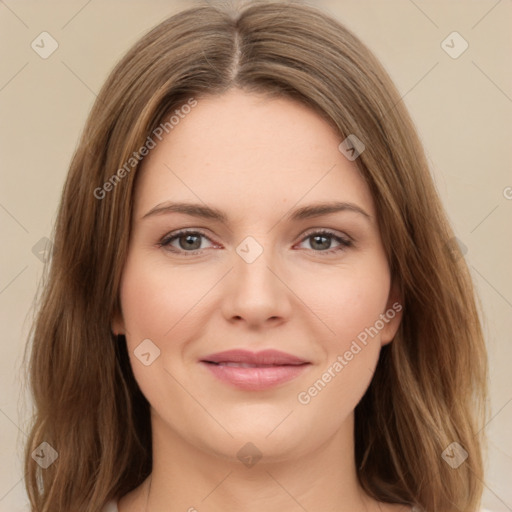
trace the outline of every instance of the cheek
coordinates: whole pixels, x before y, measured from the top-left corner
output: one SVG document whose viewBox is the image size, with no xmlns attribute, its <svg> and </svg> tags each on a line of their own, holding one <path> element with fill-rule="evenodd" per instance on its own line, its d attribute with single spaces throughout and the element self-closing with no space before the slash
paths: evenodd
<svg viewBox="0 0 512 512">
<path fill-rule="evenodd" d="M 325 359 L 310 384 L 298 398 L 299 404 L 325 418 L 324 428 L 328 430 L 336 427 L 356 406 L 362 398 L 372 379 L 379 357 L 381 346 L 380 340 L 381 314 L 385 313 L 389 293 L 390 277 L 385 259 L 381 258 L 338 274 L 337 279 L 332 279 L 329 285 L 330 292 L 323 305 L 326 321 L 336 334 L 326 338 L 324 342 Z"/>
<path fill-rule="evenodd" d="M 340 360 L 336 357 L 323 368 L 300 390 L 296 397 L 299 423 L 304 425 L 308 431 L 314 431 L 318 438 L 323 439 L 333 436 L 354 410 L 364 395 L 372 379 L 375 365 L 378 358 L 378 352 L 373 349 L 364 349 L 349 361 L 340 353 Z"/>
<path fill-rule="evenodd" d="M 340 420 L 357 405 L 371 381 L 378 359 L 381 347 L 380 333 L 384 324 L 381 319 L 386 310 L 390 286 L 390 276 L 385 258 L 376 258 L 363 265 L 340 269 L 335 273 L 323 276 L 317 274 L 315 279 L 302 280 L 302 296 L 307 298 L 308 305 L 329 329 L 322 329 L 322 335 L 317 338 L 323 349 L 323 356 L 316 372 L 310 381 L 309 386 L 302 389 L 303 395 L 297 397 L 302 406 L 310 404 L 320 415 L 325 411 L 331 411 Z"/>
<path fill-rule="evenodd" d="M 170 366 L 169 361 L 182 360 L 177 355 L 193 332 L 197 320 L 194 315 L 199 312 L 202 305 L 200 299 L 211 287 L 204 275 L 187 271 L 183 267 L 170 265 L 145 256 L 142 249 L 129 254 L 124 268 L 120 291 L 120 296 L 128 351 L 134 375 L 143 393 L 153 406 L 160 410 L 165 410 L 165 401 L 160 402 L 174 386 L 174 381 L 165 370 Z M 150 352 L 149 361 L 139 358 L 140 354 Z"/>
<path fill-rule="evenodd" d="M 138 339 L 148 338 L 158 340 L 162 340 L 173 331 L 179 330 L 183 321 L 187 322 L 194 316 L 195 310 L 200 311 L 201 307 L 201 299 L 216 282 L 215 276 L 205 276 L 196 270 L 186 269 L 181 266 L 172 267 L 164 262 L 155 262 L 135 255 L 129 258 L 126 264 L 121 285 L 121 299 L 123 315 L 126 330 L 131 344 L 137 343 Z"/>
<path fill-rule="evenodd" d="M 329 352 L 346 350 L 353 339 L 375 324 L 386 309 L 390 287 L 390 277 L 385 259 L 373 258 L 366 263 L 358 265 L 353 265 L 324 272 L 301 273 L 300 280 L 296 280 L 294 287 L 298 295 L 321 322 L 325 326 L 323 338 L 328 342 Z"/>
<path fill-rule="evenodd" d="M 389 276 L 383 268 L 383 272 L 368 274 L 355 272 L 339 277 L 339 281 L 331 281 L 329 285 L 330 292 L 326 300 L 317 302 L 319 314 L 336 334 L 320 337 L 323 350 L 323 356 L 317 370 L 301 389 L 296 398 L 305 415 L 305 419 L 314 417 L 321 418 L 321 428 L 324 435 L 331 435 L 354 409 L 365 393 L 373 377 L 381 349 L 380 332 L 383 325 L 381 315 L 385 314 L 389 290 Z M 321 287 L 315 288 L 318 297 L 325 296 L 320 293 Z"/>
</svg>

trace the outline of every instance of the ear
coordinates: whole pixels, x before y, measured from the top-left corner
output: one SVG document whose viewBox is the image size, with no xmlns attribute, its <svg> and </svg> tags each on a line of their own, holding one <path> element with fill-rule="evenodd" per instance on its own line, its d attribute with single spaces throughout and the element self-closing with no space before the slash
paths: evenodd
<svg viewBox="0 0 512 512">
<path fill-rule="evenodd" d="M 394 338 L 402 320 L 403 312 L 403 300 L 397 283 L 395 280 L 391 286 L 386 307 L 386 309 L 381 316 L 384 326 L 384 327 L 381 331 L 381 347 L 391 342 Z"/>
<path fill-rule="evenodd" d="M 113 334 L 118 335 L 122 334 L 123 336 L 125 333 L 125 329 L 124 320 L 121 312 L 119 311 L 118 311 L 114 313 L 111 324 L 111 329 Z"/>
</svg>

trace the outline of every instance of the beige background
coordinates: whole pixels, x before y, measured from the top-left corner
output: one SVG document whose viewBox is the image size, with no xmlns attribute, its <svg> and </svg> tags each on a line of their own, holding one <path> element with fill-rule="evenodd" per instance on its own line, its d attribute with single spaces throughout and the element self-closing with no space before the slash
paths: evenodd
<svg viewBox="0 0 512 512">
<path fill-rule="evenodd" d="M 510 64 L 512 45 L 512 0 L 435 1 L 419 0 L 368 1 L 322 0 L 315 3 L 353 29 L 381 60 L 396 83 L 418 127 L 428 155 L 435 180 L 458 237 L 467 249 L 466 257 L 482 300 L 490 358 L 492 419 L 488 422 L 489 458 L 484 507 L 495 512 L 512 511 L 512 393 L 510 333 L 512 329 L 512 242 L 511 229 L 512 188 L 511 157 L 512 75 Z M 40 239 L 50 235 L 63 182 L 70 159 L 87 114 L 109 70 L 130 45 L 155 24 L 194 1 L 29 1 L 0 0 L 0 29 L 2 64 L 0 71 L 0 222 L 2 233 L 0 296 L 2 335 L 0 365 L 0 430 L 1 434 L 0 511 L 25 510 L 20 455 L 26 434 L 27 409 L 21 391 L 21 358 L 30 321 L 32 301 L 43 264 L 31 251 Z M 48 31 L 60 46 L 51 56 L 43 60 L 30 46 L 42 31 Z M 440 45 L 451 32 L 458 31 L 470 46 L 457 59 L 451 58 Z"/>
</svg>

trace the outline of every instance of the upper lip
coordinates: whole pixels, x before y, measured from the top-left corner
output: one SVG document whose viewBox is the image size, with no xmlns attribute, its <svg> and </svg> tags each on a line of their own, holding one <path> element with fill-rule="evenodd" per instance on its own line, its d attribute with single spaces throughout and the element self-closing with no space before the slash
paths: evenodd
<svg viewBox="0 0 512 512">
<path fill-rule="evenodd" d="M 212 354 L 205 357 L 200 361 L 215 363 L 241 363 L 257 365 L 298 365 L 308 363 L 308 361 L 287 353 L 271 349 L 261 351 L 256 353 L 241 349 L 235 349 Z"/>
</svg>

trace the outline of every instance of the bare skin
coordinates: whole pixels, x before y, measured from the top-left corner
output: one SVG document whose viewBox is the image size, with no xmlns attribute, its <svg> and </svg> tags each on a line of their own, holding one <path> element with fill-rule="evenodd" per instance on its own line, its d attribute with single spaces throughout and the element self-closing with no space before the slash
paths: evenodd
<svg viewBox="0 0 512 512">
<path fill-rule="evenodd" d="M 154 463 L 151 477 L 119 501 L 119 512 L 207 511 L 282 512 L 410 512 L 408 506 L 379 503 L 364 492 L 357 482 L 353 432 L 354 410 L 372 379 L 381 347 L 394 339 L 402 314 L 392 307 L 400 302 L 391 278 L 378 227 L 373 198 L 357 167 L 338 150 L 341 139 L 321 117 L 304 106 L 287 99 L 271 99 L 233 89 L 222 96 L 198 99 L 198 104 L 147 156 L 137 185 L 130 245 L 121 285 L 122 316 L 113 320 L 113 331 L 125 334 L 136 380 L 151 406 Z M 299 357 L 308 363 L 302 373 L 290 380 L 260 391 L 243 389 L 216 378 L 202 360 L 209 354 L 232 349 L 259 350 L 274 349 Z M 170 203 L 185 202 L 222 210 L 226 219 L 220 220 L 164 210 Z M 288 215 L 307 205 L 336 202 L 350 203 L 350 207 L 327 214 L 291 219 Z M 148 338 L 161 353 L 150 365 L 142 364 L 133 351 Z M 249 442 L 250 455 L 262 457 L 249 468 L 236 454 Z M 355 349 L 353 343 L 367 328 L 378 325 L 378 333 Z M 240 255 L 250 251 L 263 250 L 251 263 Z M 183 228 L 193 233 L 179 237 L 171 237 Z M 307 391 L 321 378 L 320 391 Z M 334 367 L 340 355 L 346 364 Z"/>
</svg>

